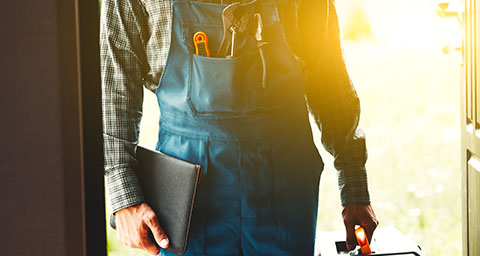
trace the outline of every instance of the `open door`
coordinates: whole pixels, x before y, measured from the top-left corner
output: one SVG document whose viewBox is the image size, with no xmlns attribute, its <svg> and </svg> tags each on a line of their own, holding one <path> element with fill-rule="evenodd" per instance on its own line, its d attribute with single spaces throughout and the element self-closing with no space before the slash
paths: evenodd
<svg viewBox="0 0 480 256">
<path fill-rule="evenodd" d="M 480 99 L 479 82 L 477 78 L 480 73 L 480 69 L 477 65 L 480 61 L 478 52 L 480 48 L 479 34 L 480 24 L 480 10 L 480 0 L 465 0 L 465 17 L 464 21 L 465 35 L 463 49 L 463 55 L 464 63 L 463 68 L 461 96 L 462 108 L 461 122 L 462 132 L 462 183 L 463 231 L 463 255 L 480 255 Z"/>
</svg>

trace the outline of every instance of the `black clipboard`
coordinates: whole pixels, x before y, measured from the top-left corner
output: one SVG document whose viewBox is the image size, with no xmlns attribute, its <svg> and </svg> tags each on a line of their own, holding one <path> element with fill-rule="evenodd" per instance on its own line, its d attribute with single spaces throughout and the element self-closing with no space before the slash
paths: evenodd
<svg viewBox="0 0 480 256">
<path fill-rule="evenodd" d="M 198 185 L 200 182 L 203 170 L 202 166 L 197 164 L 191 163 L 157 151 L 150 150 L 137 145 L 136 157 L 138 162 L 138 166 L 135 171 L 147 203 L 155 212 L 162 228 L 169 239 L 169 246 L 167 250 L 179 254 L 184 254 L 186 250 L 189 230 L 195 197 Z M 115 230 L 115 216 L 111 215 L 110 224 Z"/>
</svg>

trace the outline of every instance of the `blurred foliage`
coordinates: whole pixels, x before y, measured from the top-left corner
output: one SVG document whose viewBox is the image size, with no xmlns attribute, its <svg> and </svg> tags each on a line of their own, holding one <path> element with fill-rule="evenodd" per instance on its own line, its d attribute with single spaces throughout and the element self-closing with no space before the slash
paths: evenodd
<svg viewBox="0 0 480 256">
<path fill-rule="evenodd" d="M 352 10 L 345 23 L 343 34 L 344 39 L 347 40 L 356 41 L 364 39 L 371 40 L 372 38 L 372 31 L 370 23 L 363 7 L 361 4 L 357 3 L 358 4 L 353 4 Z"/>
<path fill-rule="evenodd" d="M 453 25 L 446 36 L 445 21 L 436 16 L 434 4 L 427 0 L 362 0 L 362 9 L 355 4 L 361 1 L 337 1 L 338 10 L 341 15 L 342 30 L 346 39 L 344 46 L 348 68 L 361 100 L 362 113 L 360 123 L 366 132 L 369 157 L 367 164 L 372 205 L 382 226 L 394 226 L 421 246 L 425 256 L 461 255 L 462 248 L 460 130 L 460 86 L 461 54 L 446 55 L 441 53 L 446 41 L 453 40 L 461 41 L 461 31 L 455 31 Z M 341 218 L 335 171 L 331 163 L 332 158 L 317 144 L 327 164 L 322 178 L 319 207 L 318 228 L 324 230 L 340 230 L 344 228 Z M 360 40 L 349 32 L 357 30 L 356 34 L 364 35 L 366 19 L 372 40 Z"/>
<path fill-rule="evenodd" d="M 458 56 L 443 56 L 440 49 L 397 50 L 387 49 L 381 50 L 376 46 L 346 42 L 345 47 L 351 75 L 361 100 L 362 112 L 360 123 L 366 133 L 369 158 L 367 165 L 372 205 L 382 226 L 394 226 L 422 247 L 425 256 L 461 255 L 461 206 L 460 181 L 461 173 L 460 160 L 459 73 L 460 61 Z M 342 230 L 341 208 L 338 194 L 336 173 L 332 163 L 333 159 L 321 146 L 319 142 L 320 133 L 316 131 L 317 145 L 326 163 L 326 167 L 322 177 L 319 207 L 318 228 L 322 230 Z"/>
</svg>

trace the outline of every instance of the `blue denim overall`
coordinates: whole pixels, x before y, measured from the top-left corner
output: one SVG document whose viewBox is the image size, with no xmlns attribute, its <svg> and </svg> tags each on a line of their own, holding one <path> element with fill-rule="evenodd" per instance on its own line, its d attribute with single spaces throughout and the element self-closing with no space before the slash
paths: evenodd
<svg viewBox="0 0 480 256">
<path fill-rule="evenodd" d="M 204 57 L 194 54 L 193 34 L 200 30 L 207 33 L 211 52 L 217 50 L 223 35 L 222 11 L 228 5 L 182 0 L 175 0 L 172 5 L 173 13 L 171 44 L 167 61 L 156 93 L 161 111 L 159 138 L 156 149 L 170 155 L 204 165 L 204 171 L 195 202 L 186 255 L 313 255 L 317 212 L 318 189 L 323 163 L 313 141 L 304 94 L 304 81 L 300 67 L 293 53 L 287 45 L 274 0 L 258 0 L 250 3 L 256 5 L 255 12 L 260 13 L 263 21 L 263 35 L 268 44 L 264 49 L 266 64 L 266 86 L 262 87 L 262 63 L 254 33 L 249 33 L 238 56 L 231 58 Z M 175 255 L 163 249 L 159 255 Z"/>
</svg>

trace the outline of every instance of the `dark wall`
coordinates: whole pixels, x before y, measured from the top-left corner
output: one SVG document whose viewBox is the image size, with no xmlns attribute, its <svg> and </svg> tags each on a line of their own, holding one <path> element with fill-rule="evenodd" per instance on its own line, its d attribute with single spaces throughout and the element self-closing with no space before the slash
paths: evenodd
<svg viewBox="0 0 480 256">
<path fill-rule="evenodd" d="M 104 247 L 104 233 L 95 231 L 96 226 L 104 231 L 103 198 L 103 182 L 101 170 L 101 129 L 99 107 L 98 45 L 97 37 L 98 27 L 97 13 L 98 1 L 89 1 L 90 8 L 86 8 L 87 1 L 81 1 L 77 11 L 75 0 L 54 0 L 32 1 L 3 1 L 0 10 L 0 139 L 0 255 L 49 255 L 87 255 L 103 255 L 104 248 L 100 248 L 100 253 L 93 253 L 96 249 L 87 242 L 88 238 Z M 81 93 L 87 93 L 94 107 L 82 107 Z M 94 178 L 83 170 L 86 165 L 96 174 Z M 94 22 L 84 19 L 82 24 L 80 17 L 88 17 L 87 11 Z M 94 208 L 89 206 L 86 201 L 95 202 Z M 90 87 L 82 87 L 82 83 L 89 83 Z M 91 192 L 85 193 L 85 188 L 89 186 Z M 86 230 L 93 234 L 87 237 Z"/>
<path fill-rule="evenodd" d="M 56 1 L 47 0 L 43 1 L 4 1 L 0 10 L 0 84 L 2 89 L 0 95 L 0 120 L 2 128 L 0 132 L 1 149 L 0 174 L 0 218 L 1 222 L 0 235 L 0 255 L 64 255 L 65 247 L 65 216 L 63 190 L 61 108 L 58 39 L 57 28 Z"/>
</svg>

